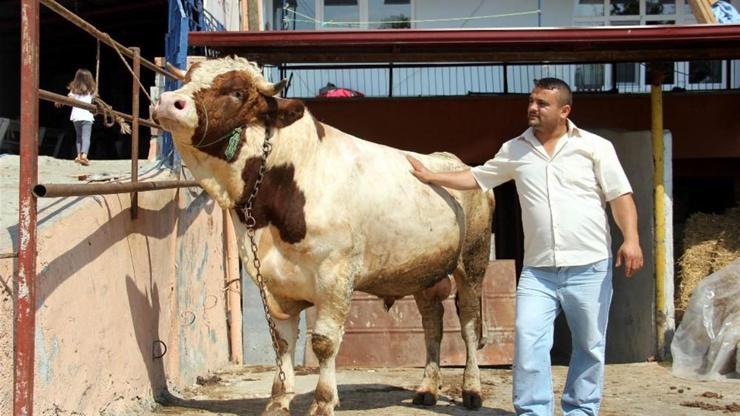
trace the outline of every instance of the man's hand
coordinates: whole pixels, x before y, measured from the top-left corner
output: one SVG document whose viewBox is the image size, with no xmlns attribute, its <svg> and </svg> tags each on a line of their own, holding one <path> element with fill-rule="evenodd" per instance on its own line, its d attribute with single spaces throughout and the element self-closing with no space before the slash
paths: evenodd
<svg viewBox="0 0 740 416">
<path fill-rule="evenodd" d="M 425 183 L 430 183 L 430 178 L 431 172 L 417 159 L 407 154 L 405 156 L 410 163 L 412 167 L 410 173 L 412 174 L 422 182 Z"/>
<path fill-rule="evenodd" d="M 625 240 L 617 252 L 615 267 L 619 267 L 624 264 L 626 277 L 630 277 L 643 266 L 643 255 L 640 247 L 637 226 L 637 212 L 631 192 L 611 200 L 610 204 L 615 222 L 620 229 Z"/>
<path fill-rule="evenodd" d="M 639 243 L 630 241 L 625 241 L 619 249 L 616 258 L 615 267 L 620 267 L 623 263 L 626 270 L 624 270 L 626 277 L 630 277 L 643 266 L 643 255 Z"/>
<path fill-rule="evenodd" d="M 61 108 L 62 106 L 62 104 L 57 102 L 54 102 L 54 107 L 57 108 Z"/>
<path fill-rule="evenodd" d="M 409 172 L 422 182 L 428 184 L 435 185 L 458 190 L 469 190 L 478 189 L 478 185 L 469 168 L 467 169 L 458 171 L 444 172 L 433 172 L 427 169 L 419 160 L 412 156 L 405 154 L 406 157 L 413 168 Z"/>
</svg>

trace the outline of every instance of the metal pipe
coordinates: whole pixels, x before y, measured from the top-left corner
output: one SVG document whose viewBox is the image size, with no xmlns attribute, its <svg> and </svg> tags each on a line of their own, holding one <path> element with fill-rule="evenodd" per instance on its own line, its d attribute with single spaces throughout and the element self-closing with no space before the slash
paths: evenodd
<svg viewBox="0 0 740 416">
<path fill-rule="evenodd" d="M 187 181 L 172 180 L 168 181 L 124 182 L 119 182 L 99 184 L 38 184 L 33 187 L 33 194 L 39 198 L 98 195 L 115 194 L 150 191 L 175 188 L 194 187 L 201 186 L 195 181 Z"/>
<path fill-rule="evenodd" d="M 100 31 L 92 25 L 72 12 L 53 0 L 39 0 L 42 4 L 91 35 L 97 39 L 115 49 L 117 49 L 126 57 L 133 59 L 134 53 L 128 48 L 114 40 L 106 33 Z M 173 79 L 177 79 L 177 77 L 168 71 L 145 59 L 142 59 L 141 62 L 143 66 L 156 72 Z"/>
<path fill-rule="evenodd" d="M 21 45 L 20 144 L 19 199 L 18 255 L 17 272 L 14 281 L 14 416 L 29 416 L 33 414 L 33 403 L 35 356 L 36 271 L 37 255 L 36 237 L 37 229 L 37 201 L 31 191 L 37 180 L 38 174 L 38 126 L 39 48 L 39 27 L 40 9 L 38 0 L 21 0 Z"/>
<path fill-rule="evenodd" d="M 39 89 L 39 98 L 45 100 L 64 104 L 85 109 L 97 114 L 98 114 L 98 109 L 95 105 L 76 100 L 67 96 L 60 95 L 43 89 Z M 139 119 L 139 124 L 149 127 L 163 129 L 161 126 L 148 120 L 143 119 Z M 132 121 L 133 117 L 128 114 L 120 112 L 114 110 L 112 113 L 123 118 L 127 121 Z"/>
<path fill-rule="evenodd" d="M 139 141 L 139 102 L 140 94 L 138 82 L 140 75 L 140 48 L 136 47 L 132 47 L 133 57 L 132 67 L 133 71 L 132 82 L 132 108 L 131 112 L 132 116 L 131 147 L 131 182 L 134 184 L 138 182 L 138 163 Z M 136 219 L 138 214 L 138 194 L 134 191 L 131 195 L 131 219 Z"/>
<path fill-rule="evenodd" d="M 666 275 L 666 244 L 664 166 L 663 110 L 662 85 L 664 74 L 661 70 L 662 66 L 656 63 L 651 70 L 651 126 L 654 164 L 653 181 L 654 188 L 655 256 L 655 295 L 657 354 L 659 360 L 663 360 L 667 355 L 666 335 L 667 327 L 666 287 L 665 283 Z"/>
</svg>

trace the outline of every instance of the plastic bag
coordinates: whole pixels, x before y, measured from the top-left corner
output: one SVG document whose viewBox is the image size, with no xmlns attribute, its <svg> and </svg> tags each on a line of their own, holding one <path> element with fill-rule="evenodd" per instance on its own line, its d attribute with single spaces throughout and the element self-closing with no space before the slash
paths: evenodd
<svg viewBox="0 0 740 416">
<path fill-rule="evenodd" d="M 740 378 L 737 369 L 737 351 L 740 340 L 740 259 L 736 259 L 726 267 L 708 276 L 700 282 L 693 292 L 683 319 L 676 332 L 671 345 L 671 351 L 673 359 L 673 373 L 678 376 L 699 379 Z"/>
</svg>

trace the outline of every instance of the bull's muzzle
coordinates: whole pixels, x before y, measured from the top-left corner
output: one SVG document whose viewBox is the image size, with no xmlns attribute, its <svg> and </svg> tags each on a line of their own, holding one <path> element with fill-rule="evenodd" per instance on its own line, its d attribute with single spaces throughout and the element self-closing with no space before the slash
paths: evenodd
<svg viewBox="0 0 740 416">
<path fill-rule="evenodd" d="M 178 94 L 171 92 L 163 92 L 160 96 L 158 101 L 154 108 L 152 115 L 153 120 L 167 128 L 168 121 L 174 121 L 176 122 L 184 119 L 188 110 L 188 101 Z"/>
</svg>

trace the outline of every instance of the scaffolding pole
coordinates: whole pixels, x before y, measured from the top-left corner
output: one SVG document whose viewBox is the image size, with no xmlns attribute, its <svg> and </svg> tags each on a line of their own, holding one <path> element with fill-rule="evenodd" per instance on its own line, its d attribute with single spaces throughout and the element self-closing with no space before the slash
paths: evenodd
<svg viewBox="0 0 740 416">
<path fill-rule="evenodd" d="M 19 216 L 18 239 L 19 244 L 17 272 L 14 281 L 14 412 L 14 416 L 29 416 L 33 414 L 36 292 L 36 263 L 37 201 L 31 190 L 37 181 L 38 169 L 38 115 L 39 65 L 39 0 L 21 0 L 21 42 L 20 143 L 19 202 Z"/>
</svg>

